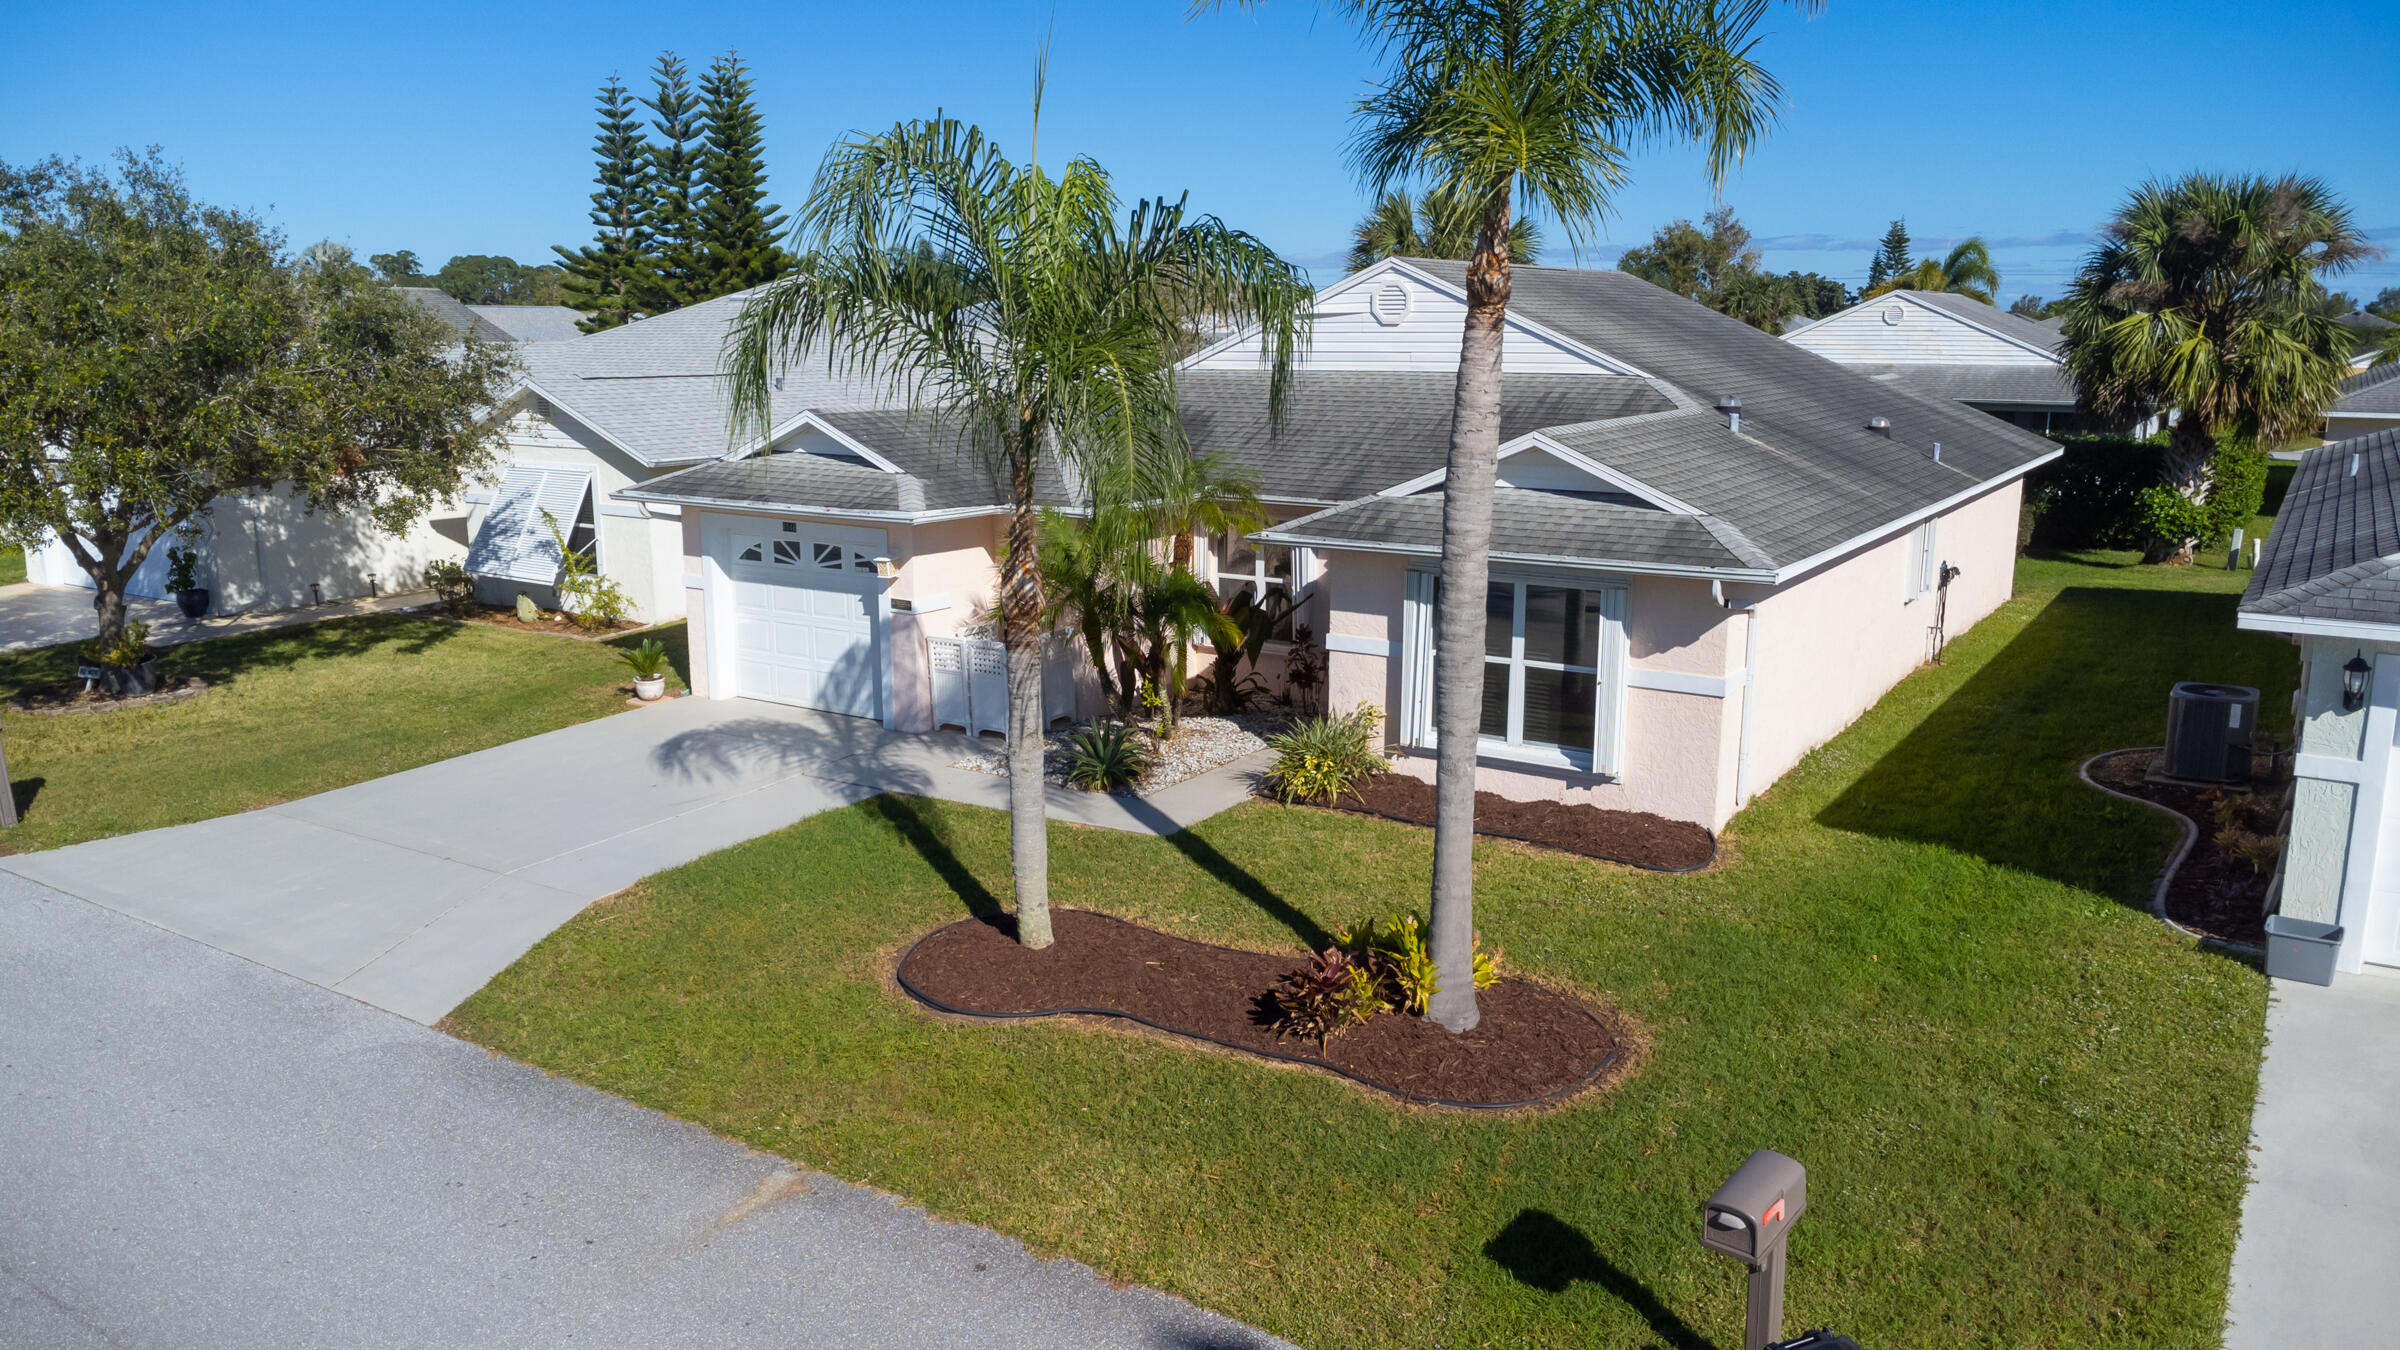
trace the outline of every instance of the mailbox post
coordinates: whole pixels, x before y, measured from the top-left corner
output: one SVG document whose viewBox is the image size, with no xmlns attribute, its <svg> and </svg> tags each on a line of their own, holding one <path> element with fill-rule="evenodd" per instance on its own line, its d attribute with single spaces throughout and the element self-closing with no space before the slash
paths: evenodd
<svg viewBox="0 0 2400 1350">
<path fill-rule="evenodd" d="M 1744 1350 L 1765 1350 L 1781 1339 L 1786 1243 L 1790 1228 L 1805 1211 L 1806 1175 L 1801 1163 L 1768 1149 L 1754 1152 L 1703 1206 L 1702 1246 L 1744 1260 L 1749 1272 Z"/>
</svg>

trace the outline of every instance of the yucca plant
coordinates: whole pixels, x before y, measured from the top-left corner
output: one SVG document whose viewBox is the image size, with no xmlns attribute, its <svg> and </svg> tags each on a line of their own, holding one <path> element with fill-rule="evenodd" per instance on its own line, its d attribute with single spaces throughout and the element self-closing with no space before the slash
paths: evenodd
<svg viewBox="0 0 2400 1350">
<path fill-rule="evenodd" d="M 1151 756 L 1133 728 L 1121 723 L 1108 723 L 1088 727 L 1077 733 L 1068 748 L 1068 780 L 1071 785 L 1091 791 L 1110 792 L 1133 786 L 1148 770 Z"/>
</svg>

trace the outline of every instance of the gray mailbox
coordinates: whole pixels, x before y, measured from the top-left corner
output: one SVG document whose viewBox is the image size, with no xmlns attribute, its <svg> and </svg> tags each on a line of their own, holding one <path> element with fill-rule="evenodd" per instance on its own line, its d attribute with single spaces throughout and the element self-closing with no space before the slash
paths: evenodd
<svg viewBox="0 0 2400 1350">
<path fill-rule="evenodd" d="M 1763 1350 L 1781 1338 L 1785 1245 L 1791 1227 L 1806 1210 L 1806 1172 L 1799 1162 L 1767 1149 L 1753 1153 L 1703 1205 L 1703 1247 L 1742 1259 L 1750 1270 L 1744 1350 Z"/>
</svg>

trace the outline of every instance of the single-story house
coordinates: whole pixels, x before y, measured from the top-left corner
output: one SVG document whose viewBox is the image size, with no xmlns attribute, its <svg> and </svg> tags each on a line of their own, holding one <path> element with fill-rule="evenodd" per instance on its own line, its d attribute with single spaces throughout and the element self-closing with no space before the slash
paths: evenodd
<svg viewBox="0 0 2400 1350">
<path fill-rule="evenodd" d="M 620 497 L 618 491 L 693 465 L 723 460 L 729 452 L 728 403 L 720 370 L 722 343 L 749 294 L 745 291 L 589 335 L 526 345 L 503 457 L 494 481 L 468 494 L 470 546 L 464 560 L 486 602 L 507 603 L 521 590 L 545 607 L 555 605 L 560 556 L 543 514 L 553 516 L 578 550 L 596 545 L 595 562 L 629 597 L 636 617 L 653 623 L 685 615 L 682 508 L 673 503 Z M 822 361 L 802 361 L 784 371 L 774 395 L 769 449 L 786 449 L 800 432 L 799 413 L 881 406 L 889 401 L 881 384 L 830 372 Z"/>
<path fill-rule="evenodd" d="M 2343 927 L 2336 969 L 2354 973 L 2369 965 L 2400 968 L 2400 779 L 2392 772 L 2396 746 L 2400 746 L 2400 425 L 2311 450 L 2302 457 L 2238 610 L 2240 629 L 2288 634 L 2299 648 L 2301 675 L 2295 695 L 2295 786 L 2289 834 L 2276 887 L 2278 913 Z"/>
<path fill-rule="evenodd" d="M 2059 449 L 2005 422 L 1871 378 L 1617 271 L 1518 268 L 1506 350 L 1500 498 L 1496 513 L 1482 785 L 1505 794 L 1648 811 L 1714 826 L 1929 657 L 1943 630 L 1962 631 L 2010 595 L 2022 476 Z M 896 410 L 808 408 L 766 446 L 613 489 L 616 501 L 678 511 L 696 693 L 804 703 L 916 730 L 950 721 L 945 684 L 992 595 L 1006 496 L 957 444 Z M 1431 608 L 1438 584 L 1441 484 L 1464 307 L 1463 264 L 1392 258 L 1320 292 L 1314 337 L 1279 425 L 1270 425 L 1254 337 L 1235 334 L 1194 355 L 1179 371 L 1182 417 L 1195 447 L 1228 455 L 1252 472 L 1278 523 L 1243 540 L 1210 541 L 1199 562 L 1221 591 L 1283 588 L 1325 646 L 1331 707 L 1378 706 L 1403 772 L 1430 774 Z M 1050 499 L 1072 500 L 1073 484 L 1043 484 Z"/>
<path fill-rule="evenodd" d="M 1958 401 L 2032 431 L 2053 434 L 2084 430 L 2086 423 L 2076 407 L 2076 393 L 2058 352 L 2062 332 L 2058 320 L 2034 320 L 1959 294 L 1900 290 L 1873 297 L 1804 327 L 1787 331 L 1784 339 L 1805 350 L 1928 397 Z"/>
<path fill-rule="evenodd" d="M 448 503 L 399 535 L 390 534 L 363 513 L 311 512 L 305 501 L 279 484 L 260 492 L 226 494 L 191 525 L 198 583 L 212 591 L 212 611 L 225 614 L 349 599 L 418 588 L 428 564 L 467 557 L 472 513 L 466 503 Z M 578 311 L 560 306 L 467 306 L 434 287 L 403 287 L 400 294 L 457 331 L 491 342 L 526 345 L 577 337 Z M 91 581 L 66 548 L 51 538 L 27 551 L 27 579 L 38 583 L 89 588 Z M 166 599 L 167 548 L 153 548 L 129 586 L 131 595 Z"/>
<path fill-rule="evenodd" d="M 2325 438 L 2329 443 L 2349 440 L 2381 430 L 2400 426 L 2400 361 L 2367 368 L 2349 376 L 2342 381 L 2338 398 L 2327 412 Z"/>
</svg>

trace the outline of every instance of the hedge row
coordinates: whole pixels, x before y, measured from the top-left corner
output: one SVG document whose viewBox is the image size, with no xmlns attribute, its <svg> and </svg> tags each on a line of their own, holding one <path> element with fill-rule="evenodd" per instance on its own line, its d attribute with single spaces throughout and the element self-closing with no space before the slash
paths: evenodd
<svg viewBox="0 0 2400 1350">
<path fill-rule="evenodd" d="M 2064 454 L 2027 476 L 2026 511 L 2033 522 L 2030 543 L 2041 548 L 2139 548 L 2155 537 L 2198 536 L 2203 547 L 2219 547 L 2261 511 L 2269 474 L 2265 451 L 2248 441 L 2222 442 L 2210 467 L 2208 489 L 2201 503 L 2190 504 L 2161 489 L 2164 436 L 2140 439 L 2119 435 L 2059 435 Z"/>
</svg>

